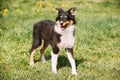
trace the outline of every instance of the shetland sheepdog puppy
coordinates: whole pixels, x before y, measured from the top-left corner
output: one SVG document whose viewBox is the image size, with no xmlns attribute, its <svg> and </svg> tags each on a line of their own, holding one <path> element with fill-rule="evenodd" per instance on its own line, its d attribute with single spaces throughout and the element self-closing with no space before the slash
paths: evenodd
<svg viewBox="0 0 120 80">
<path fill-rule="evenodd" d="M 34 53 L 38 50 L 40 50 L 41 55 L 41 59 L 44 63 L 46 61 L 44 56 L 44 52 L 45 50 L 48 46 L 50 44 L 52 48 L 51 55 L 51 63 L 52 71 L 53 73 L 57 73 L 57 64 L 58 54 L 62 47 L 63 48 L 64 48 L 66 52 L 67 57 L 71 65 L 72 69 L 72 74 L 77 75 L 76 68 L 75 60 L 73 54 L 73 48 L 75 41 L 75 26 L 76 22 L 75 17 L 76 8 L 74 7 L 73 7 L 68 10 L 69 11 L 64 11 L 64 10 L 60 8 L 56 8 L 57 13 L 56 20 L 55 22 L 54 22 L 50 20 L 43 20 L 37 23 L 33 26 L 33 41 L 32 46 L 30 52 L 30 65 L 34 65 Z"/>
</svg>

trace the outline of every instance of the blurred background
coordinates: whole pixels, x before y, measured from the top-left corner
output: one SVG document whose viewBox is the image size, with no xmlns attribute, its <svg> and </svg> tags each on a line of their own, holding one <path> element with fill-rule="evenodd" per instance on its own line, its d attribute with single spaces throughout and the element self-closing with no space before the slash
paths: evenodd
<svg viewBox="0 0 120 80">
<path fill-rule="evenodd" d="M 119 80 L 120 78 L 120 0 L 0 0 L 0 80 Z M 39 59 L 39 50 L 35 55 L 35 60 L 36 62 L 34 67 L 30 67 L 29 64 L 29 51 L 31 47 L 32 43 L 32 33 L 33 25 L 37 22 L 41 20 L 49 19 L 50 20 L 55 21 L 56 14 L 55 7 L 62 8 L 65 10 L 67 10 L 72 7 L 76 7 L 77 8 L 76 17 L 77 24 L 76 25 L 76 42 L 74 48 L 75 57 L 76 61 L 78 76 L 72 76 L 71 73 L 71 68 L 69 62 L 66 57 L 66 55 L 64 51 L 61 52 L 60 55 L 58 62 L 58 73 L 57 75 L 53 75 L 51 71 L 51 64 L 50 60 L 51 56 L 50 55 L 51 49 L 49 46 L 45 53 L 45 54 L 47 61 L 44 65 Z"/>
</svg>

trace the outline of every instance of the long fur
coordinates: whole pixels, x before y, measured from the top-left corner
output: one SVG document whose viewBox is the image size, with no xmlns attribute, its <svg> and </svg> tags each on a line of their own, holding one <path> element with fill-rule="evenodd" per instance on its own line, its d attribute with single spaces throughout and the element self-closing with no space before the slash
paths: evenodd
<svg viewBox="0 0 120 80">
<path fill-rule="evenodd" d="M 56 22 L 54 22 L 50 20 L 43 20 L 35 24 L 33 28 L 33 42 L 30 52 L 30 65 L 34 65 L 34 53 L 38 50 L 40 50 L 41 56 L 42 61 L 44 62 L 46 61 L 44 57 L 44 52 L 48 45 L 50 44 L 52 48 L 51 54 L 52 56 L 51 60 L 52 66 L 52 71 L 53 73 L 57 73 L 57 64 L 58 54 L 61 49 L 61 48 L 65 48 L 67 56 L 69 60 L 72 67 L 72 74 L 77 74 L 76 69 L 75 61 L 74 59 L 73 52 L 73 48 L 75 41 L 75 25 L 76 23 L 75 18 L 75 14 L 76 8 L 72 7 L 74 8 L 70 8 L 68 11 L 64 11 L 64 10 L 60 8 L 56 8 L 56 9 L 58 13 L 58 14 L 56 18 Z"/>
</svg>

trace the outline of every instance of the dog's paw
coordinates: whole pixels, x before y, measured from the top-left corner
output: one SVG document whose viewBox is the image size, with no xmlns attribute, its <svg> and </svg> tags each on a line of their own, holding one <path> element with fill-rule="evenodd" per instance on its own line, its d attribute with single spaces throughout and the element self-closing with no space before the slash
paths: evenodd
<svg viewBox="0 0 120 80">
<path fill-rule="evenodd" d="M 77 75 L 77 72 L 72 72 L 72 75 Z"/>
<path fill-rule="evenodd" d="M 31 67 L 32 66 L 34 65 L 34 62 L 31 62 L 29 63 Z"/>
<path fill-rule="evenodd" d="M 51 71 L 55 74 L 57 74 L 57 70 L 53 70 Z"/>
<path fill-rule="evenodd" d="M 41 58 L 42 62 L 45 63 L 46 61 L 46 59 L 45 58 Z"/>
</svg>

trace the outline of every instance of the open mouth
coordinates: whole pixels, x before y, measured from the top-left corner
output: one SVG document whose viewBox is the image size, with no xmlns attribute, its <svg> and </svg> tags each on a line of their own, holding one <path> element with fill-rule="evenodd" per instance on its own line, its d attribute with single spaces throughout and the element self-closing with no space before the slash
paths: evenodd
<svg viewBox="0 0 120 80">
<path fill-rule="evenodd" d="M 66 27 L 66 25 L 62 26 L 64 25 L 61 25 L 61 30 L 64 30 Z"/>
</svg>

